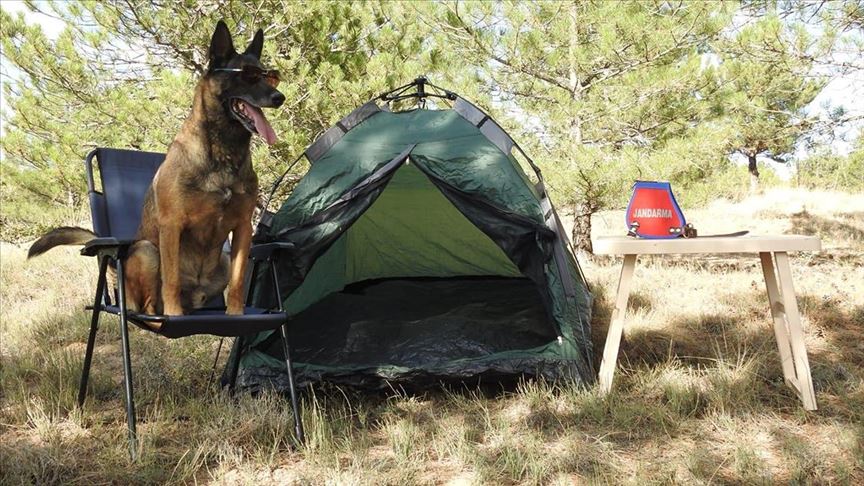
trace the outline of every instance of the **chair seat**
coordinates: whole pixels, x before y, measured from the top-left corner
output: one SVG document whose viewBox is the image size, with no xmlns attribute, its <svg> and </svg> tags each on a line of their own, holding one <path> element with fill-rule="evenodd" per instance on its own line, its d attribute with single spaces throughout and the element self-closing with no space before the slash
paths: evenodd
<svg viewBox="0 0 864 486">
<path fill-rule="evenodd" d="M 286 322 L 288 316 L 283 312 L 272 312 L 264 309 L 253 307 L 244 307 L 244 315 L 225 315 L 225 307 L 199 309 L 190 314 L 180 316 L 152 315 L 133 313 L 128 313 L 128 319 L 141 328 L 172 339 L 199 334 L 214 335 L 228 337 L 234 337 L 276 329 Z M 103 310 L 116 315 L 120 314 L 120 306 L 108 305 L 103 306 Z"/>
</svg>

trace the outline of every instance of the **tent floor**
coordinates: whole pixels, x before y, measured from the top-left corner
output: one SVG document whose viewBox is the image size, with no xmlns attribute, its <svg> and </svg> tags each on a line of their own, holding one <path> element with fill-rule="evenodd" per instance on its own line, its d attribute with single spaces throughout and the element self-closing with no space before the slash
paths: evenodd
<svg viewBox="0 0 864 486">
<path fill-rule="evenodd" d="M 294 318 L 290 326 L 290 336 L 295 362 L 335 367 L 344 366 L 356 367 L 389 365 L 422 368 L 466 358 L 473 358 L 503 351 L 529 349 L 547 344 L 557 337 L 549 320 L 536 287 L 526 278 L 469 277 L 465 278 L 422 278 L 374 280 L 355 283 L 317 303 Z M 281 355 L 279 344 L 274 342 L 268 351 L 275 355 Z"/>
</svg>

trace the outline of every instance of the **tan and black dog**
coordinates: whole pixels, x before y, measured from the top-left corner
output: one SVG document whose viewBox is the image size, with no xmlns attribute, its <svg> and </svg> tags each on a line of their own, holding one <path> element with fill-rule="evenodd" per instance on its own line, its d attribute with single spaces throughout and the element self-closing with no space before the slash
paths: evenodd
<svg viewBox="0 0 864 486">
<path fill-rule="evenodd" d="M 228 288 L 227 314 L 241 314 L 244 306 L 243 284 L 252 237 L 251 221 L 258 197 L 258 181 L 250 158 L 250 141 L 252 133 L 261 136 L 269 144 L 275 143 L 276 135 L 261 111 L 262 107 L 278 108 L 285 101 L 284 95 L 275 89 L 279 80 L 277 72 L 264 69 L 260 62 L 263 43 L 263 31 L 259 29 L 247 49 L 241 54 L 236 53 L 228 27 L 221 20 L 217 25 L 210 44 L 208 69 L 196 87 L 192 111 L 169 148 L 165 159 L 155 176 L 146 197 L 136 241 L 131 247 L 126 265 L 126 289 L 128 308 L 132 311 L 156 314 L 179 315 L 199 307 Z M 28 257 L 36 256 L 58 245 L 83 244 L 96 235 L 86 229 L 65 227 L 53 230 L 36 241 L 30 249 Z M 230 260 L 221 250 L 230 232 L 232 236 Z"/>
</svg>

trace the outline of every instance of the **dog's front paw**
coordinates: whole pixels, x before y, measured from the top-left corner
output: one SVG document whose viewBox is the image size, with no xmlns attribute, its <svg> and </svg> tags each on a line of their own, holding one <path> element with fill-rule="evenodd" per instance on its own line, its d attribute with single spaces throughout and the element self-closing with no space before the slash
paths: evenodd
<svg viewBox="0 0 864 486">
<path fill-rule="evenodd" d="M 180 316 L 185 315 L 183 311 L 182 306 L 172 306 L 166 305 L 163 311 L 165 315 L 172 316 Z"/>
<path fill-rule="evenodd" d="M 234 306 L 228 306 L 226 310 L 226 315 L 244 315 L 244 308 L 241 306 L 236 307 Z"/>
</svg>

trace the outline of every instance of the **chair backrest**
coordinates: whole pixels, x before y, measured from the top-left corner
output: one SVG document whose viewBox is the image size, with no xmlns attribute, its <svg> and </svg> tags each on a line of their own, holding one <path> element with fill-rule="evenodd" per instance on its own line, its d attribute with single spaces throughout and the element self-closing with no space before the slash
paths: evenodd
<svg viewBox="0 0 864 486">
<path fill-rule="evenodd" d="M 87 156 L 86 165 L 88 188 L 94 232 L 100 237 L 113 237 L 119 239 L 134 239 L 140 223 L 144 198 L 158 168 L 164 160 L 166 154 L 139 151 L 104 148 L 97 148 Z M 93 162 L 94 158 L 98 165 L 98 181 L 102 183 L 97 187 Z"/>
</svg>

